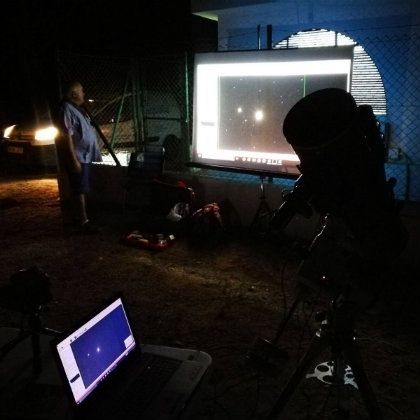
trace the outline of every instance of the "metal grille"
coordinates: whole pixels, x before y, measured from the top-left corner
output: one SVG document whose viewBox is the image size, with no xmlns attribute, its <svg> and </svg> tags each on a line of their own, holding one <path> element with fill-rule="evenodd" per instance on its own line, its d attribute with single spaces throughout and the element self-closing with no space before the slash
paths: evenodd
<svg viewBox="0 0 420 420">
<path fill-rule="evenodd" d="M 354 45 L 353 62 L 351 86 L 350 90 L 355 100 L 358 105 L 367 104 L 371 105 L 375 115 L 386 115 L 386 105 L 385 92 L 381 77 L 377 68 L 371 58 L 366 52 L 362 46 L 356 44 L 354 40 L 340 33 L 323 29 L 319 29 L 299 32 L 279 42 L 275 47 L 280 49 L 297 48 L 332 47 L 337 46 Z"/>
</svg>

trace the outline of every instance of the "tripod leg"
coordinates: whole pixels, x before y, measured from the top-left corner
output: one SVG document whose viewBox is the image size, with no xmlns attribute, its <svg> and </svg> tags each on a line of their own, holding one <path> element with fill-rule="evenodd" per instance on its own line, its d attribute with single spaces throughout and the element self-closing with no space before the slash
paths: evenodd
<svg viewBox="0 0 420 420">
<path fill-rule="evenodd" d="M 259 205 L 255 215 L 251 224 L 251 228 L 252 227 L 256 226 L 261 216 L 266 215 L 270 213 L 270 209 L 268 204 L 266 200 L 264 184 L 264 176 L 260 176 L 260 190 Z"/>
<path fill-rule="evenodd" d="M 329 339 L 327 336 L 322 337 L 316 339 L 311 345 L 294 372 L 279 397 L 269 415 L 267 420 L 276 420 L 283 410 L 297 387 L 312 364 L 322 351 L 329 343 Z"/>
<path fill-rule="evenodd" d="M 45 327 L 42 327 L 40 331 L 40 333 L 54 337 L 55 337 L 61 334 L 61 331 L 60 331 Z"/>
<path fill-rule="evenodd" d="M 288 322 L 294 313 L 297 307 L 301 300 L 300 296 L 298 296 L 294 301 L 286 316 L 282 321 L 279 326 L 277 330 L 276 335 L 272 342 L 276 345 L 283 332 Z"/>
<path fill-rule="evenodd" d="M 34 375 L 38 375 L 41 373 L 42 369 L 41 359 L 40 344 L 40 337 L 38 333 L 34 331 L 31 335 L 31 340 L 33 352 L 33 371 Z"/>
<path fill-rule="evenodd" d="M 12 350 L 21 342 L 27 338 L 30 334 L 30 333 L 24 331 L 20 331 L 17 337 L 16 337 L 9 342 L 3 345 L 0 349 L 0 361 Z"/>
<path fill-rule="evenodd" d="M 343 350 L 344 355 L 348 362 L 351 368 L 353 373 L 364 404 L 372 420 L 383 420 L 383 417 L 372 387 L 371 386 L 363 367 L 363 364 L 359 349 L 353 342 L 348 342 Z"/>
<path fill-rule="evenodd" d="M 334 368 L 333 375 L 335 380 L 334 381 L 337 391 L 337 402 L 336 415 L 341 419 L 348 419 L 350 411 L 349 400 L 347 397 L 346 392 L 348 387 L 345 383 L 346 366 L 343 353 L 341 352 L 336 355 L 334 362 Z"/>
<path fill-rule="evenodd" d="M 39 315 L 40 314 L 36 314 L 29 319 L 29 324 L 31 331 L 31 339 L 33 354 L 33 371 L 34 375 L 40 375 L 42 368 L 41 361 L 40 338 L 41 321 Z"/>
</svg>

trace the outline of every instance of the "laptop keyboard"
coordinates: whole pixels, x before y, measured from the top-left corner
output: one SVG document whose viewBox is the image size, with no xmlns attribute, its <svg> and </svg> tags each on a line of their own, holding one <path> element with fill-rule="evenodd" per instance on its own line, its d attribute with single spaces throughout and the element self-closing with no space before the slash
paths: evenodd
<svg viewBox="0 0 420 420">
<path fill-rule="evenodd" d="M 122 403 L 122 407 L 126 407 L 125 412 L 138 412 L 147 407 L 153 399 L 153 397 L 157 396 L 163 387 L 169 380 L 182 362 L 181 361 L 161 356 L 151 355 L 148 360 L 145 368 L 131 384 L 129 389 L 125 395 Z"/>
</svg>

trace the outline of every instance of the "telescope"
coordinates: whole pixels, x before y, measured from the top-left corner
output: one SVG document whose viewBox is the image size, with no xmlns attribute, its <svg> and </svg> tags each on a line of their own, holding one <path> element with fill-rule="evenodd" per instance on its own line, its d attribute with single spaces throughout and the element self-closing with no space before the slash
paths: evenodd
<svg viewBox="0 0 420 420">
<path fill-rule="evenodd" d="M 308 213 L 305 203 L 323 216 L 327 215 L 337 223 L 342 225 L 343 234 L 337 241 L 362 260 L 371 263 L 383 263 L 393 259 L 401 252 L 405 245 L 407 236 L 399 218 L 399 209 L 392 190 L 396 182 L 394 178 L 386 179 L 385 166 L 385 145 L 378 123 L 370 105 L 357 105 L 351 94 L 344 90 L 335 88 L 328 88 L 311 93 L 294 105 L 284 120 L 283 130 L 286 138 L 300 159 L 299 169 L 301 174 L 292 192 L 286 196 L 284 203 L 275 213 L 272 219 L 272 226 L 277 227 L 292 217 L 294 211 L 301 214 Z"/>
<path fill-rule="evenodd" d="M 399 217 L 399 209 L 393 193 L 395 179 L 386 180 L 385 165 L 385 147 L 379 124 L 369 105 L 357 105 L 351 94 L 342 89 L 330 88 L 313 92 L 296 103 L 284 119 L 283 131 L 287 140 L 299 157 L 300 163 L 298 167 L 301 174 L 292 191 L 284 197 L 284 202 L 274 213 L 270 223 L 273 228 L 284 228 L 295 214 L 311 216 L 311 209 L 319 213 L 323 221 L 322 225 L 316 233 L 300 266 L 298 276 L 304 290 L 308 285 L 318 294 L 323 288 L 330 300 L 327 311 L 323 314 L 321 326 L 308 350 L 289 379 L 269 415 L 268 420 L 278 419 L 291 396 L 311 365 L 326 347 L 330 347 L 332 372 L 331 381 L 340 391 L 345 383 L 345 373 L 350 368 L 370 418 L 377 420 L 383 419 L 379 405 L 364 370 L 361 356 L 356 344 L 354 321 L 375 299 L 375 295 L 381 287 L 379 274 L 405 247 L 407 236 Z M 272 344 L 276 344 L 302 296 L 297 297 L 285 319 L 280 325 Z M 348 418 L 348 407 L 339 402 L 338 411 L 344 418 Z"/>
</svg>

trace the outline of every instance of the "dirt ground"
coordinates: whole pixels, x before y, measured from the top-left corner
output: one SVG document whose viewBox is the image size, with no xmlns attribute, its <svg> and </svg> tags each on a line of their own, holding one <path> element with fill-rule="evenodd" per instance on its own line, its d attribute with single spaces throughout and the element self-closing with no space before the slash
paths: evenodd
<svg viewBox="0 0 420 420">
<path fill-rule="evenodd" d="M 133 322 L 145 342 L 203 350 L 211 355 L 213 363 L 200 408 L 193 417 L 199 419 L 259 419 L 266 418 L 280 394 L 282 387 L 313 339 L 318 325 L 313 316 L 317 309 L 326 307 L 326 302 L 314 297 L 310 302 L 299 305 L 278 342 L 278 347 L 288 352 L 288 360 L 272 358 L 269 364 L 249 359 L 256 337 L 272 340 L 280 323 L 295 297 L 296 275 L 300 260 L 291 243 L 285 240 L 278 242 L 249 235 L 246 231 L 226 233 L 217 244 L 198 246 L 187 237 L 177 237 L 172 247 L 162 252 L 155 252 L 122 245 L 120 239 L 136 225 L 138 215 L 99 207 L 90 209 L 101 229 L 99 234 L 86 236 L 76 235 L 63 226 L 56 179 L 52 177 L 30 178 L 4 178 L 0 179 L 0 286 L 7 284 L 11 275 L 17 270 L 35 265 L 48 273 L 51 283 L 52 300 L 44 317 L 44 325 L 64 331 L 117 291 L 122 291 L 126 298 Z M 388 273 L 380 301 L 372 310 L 363 314 L 357 325 L 357 342 L 361 352 L 366 372 L 374 389 L 385 419 L 415 420 L 420 418 L 419 392 L 420 388 L 419 292 L 417 272 L 411 260 L 406 256 L 396 262 Z M 335 388 L 313 378 L 303 379 L 280 418 L 289 419 L 330 419 L 335 406 L 336 394 Z M 346 394 L 352 419 L 369 419 L 359 393 L 352 385 L 347 385 Z M 0 308 L 0 326 L 18 325 L 19 315 Z M 411 229 L 418 220 L 410 213 L 405 219 Z M 319 363 L 330 359 L 328 351 L 321 354 Z"/>
</svg>

